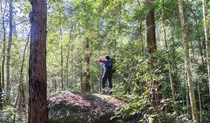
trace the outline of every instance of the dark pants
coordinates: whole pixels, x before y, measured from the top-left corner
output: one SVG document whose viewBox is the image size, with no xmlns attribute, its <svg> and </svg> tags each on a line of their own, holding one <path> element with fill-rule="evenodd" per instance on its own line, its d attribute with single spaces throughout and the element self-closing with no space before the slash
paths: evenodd
<svg viewBox="0 0 210 123">
<path fill-rule="evenodd" d="M 102 89 L 106 88 L 105 87 L 105 84 L 108 79 L 109 84 L 109 88 L 112 88 L 112 73 L 106 72 L 105 72 L 102 78 Z"/>
</svg>

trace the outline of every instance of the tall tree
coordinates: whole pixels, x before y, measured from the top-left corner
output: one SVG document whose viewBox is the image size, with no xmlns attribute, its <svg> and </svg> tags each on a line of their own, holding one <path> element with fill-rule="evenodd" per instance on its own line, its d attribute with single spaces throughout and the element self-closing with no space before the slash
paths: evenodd
<svg viewBox="0 0 210 123">
<path fill-rule="evenodd" d="M 12 39 L 13 27 L 12 23 L 13 19 L 13 10 L 12 10 L 13 8 L 12 3 L 13 5 L 13 0 L 10 0 L 9 3 L 9 38 L 8 42 L 7 53 L 6 58 L 7 56 L 6 67 L 6 76 L 7 74 L 6 78 L 7 76 L 6 92 L 6 101 L 9 101 L 10 89 L 10 81 L 11 83 L 10 76 L 10 56 L 11 58 L 10 54 L 12 43 Z"/>
<path fill-rule="evenodd" d="M 166 32 L 165 21 L 164 10 L 165 12 L 164 5 L 164 0 L 162 0 L 162 15 L 161 20 L 162 18 L 162 24 L 164 36 L 165 48 L 167 53 L 168 67 L 169 75 L 170 85 L 171 89 L 172 99 L 174 103 L 173 106 L 174 110 L 177 110 L 175 103 L 175 95 L 174 88 L 172 78 L 171 72 L 172 74 L 171 69 L 170 56 L 170 52 L 167 50 L 169 50 L 168 47 L 168 42 L 166 36 Z"/>
<path fill-rule="evenodd" d="M 1 71 L 0 73 L 0 110 L 2 110 L 3 106 L 2 93 L 2 85 L 1 82 L 2 84 L 1 79 Z"/>
<path fill-rule="evenodd" d="M 70 36 L 69 38 L 68 47 L 67 54 L 66 67 L 65 69 L 66 75 L 65 79 L 66 78 L 65 82 L 66 80 L 66 89 L 70 88 L 69 87 L 69 64 L 70 50 L 70 42 L 69 44 L 70 40 Z"/>
<path fill-rule="evenodd" d="M 146 18 L 147 34 L 147 48 L 150 58 L 150 62 L 149 64 L 150 68 L 154 68 L 154 64 L 156 59 L 153 56 L 153 55 L 156 51 L 157 50 L 156 41 L 155 24 L 155 18 L 154 13 L 153 2 L 149 1 L 147 1 L 147 5 L 149 9 L 149 11 Z M 152 93 L 151 95 L 153 104 L 157 106 L 160 104 L 161 95 L 160 90 L 160 86 L 158 81 L 155 81 L 153 77 L 151 77 L 151 81 L 150 86 Z"/>
<path fill-rule="evenodd" d="M 208 76 L 209 90 L 209 97 L 210 95 L 210 59 L 209 61 L 210 53 L 210 48 L 209 50 L 210 46 L 210 40 L 209 31 L 209 27 L 208 22 L 209 24 L 208 19 L 208 13 L 207 9 L 206 0 L 202 0 L 203 10 L 203 19 L 204 27 L 204 31 L 206 46 L 206 54 L 207 64 Z"/>
<path fill-rule="evenodd" d="M 46 68 L 46 39 L 47 33 L 46 29 L 47 11 L 47 5 L 46 0 L 31 0 L 32 10 L 29 15 L 30 16 L 31 28 L 30 52 L 29 69 L 29 90 L 28 117 L 28 122 L 31 123 L 48 123 L 47 100 L 47 89 Z"/>
<path fill-rule="evenodd" d="M 67 85 L 66 89 L 70 88 L 69 87 L 69 65 L 70 59 L 69 61 L 70 57 L 70 52 L 71 48 L 70 50 L 71 45 L 72 33 L 73 25 L 70 29 L 69 38 L 67 45 L 68 49 L 67 47 L 67 54 L 66 67 L 65 69 L 66 73 L 66 87 Z M 72 59 L 73 59 L 73 58 L 72 57 Z M 73 65 L 73 62 L 72 63 Z"/>
<path fill-rule="evenodd" d="M 60 74 L 61 80 L 60 78 L 61 82 L 60 80 L 61 85 L 61 89 L 63 92 L 64 88 L 64 81 L 63 77 L 64 79 L 63 73 L 64 75 L 64 69 L 63 71 L 64 67 L 63 53 L 63 46 L 62 41 L 63 43 L 62 39 L 63 41 L 62 36 L 62 31 L 61 24 L 59 24 L 60 28 L 60 40 L 59 38 L 60 42 L 60 52 L 61 50 L 60 55 L 60 59 L 61 59 L 60 63 L 61 71 L 60 69 Z"/>
<path fill-rule="evenodd" d="M 3 13 L 2 16 L 2 22 L 3 36 L 3 40 L 2 45 L 3 43 L 2 52 L 2 56 L 1 71 L 1 77 L 2 87 L 1 85 L 2 89 L 4 89 L 5 78 L 4 74 L 5 76 L 5 59 L 6 45 L 6 32 L 5 19 L 5 15 L 6 5 L 4 11 L 3 10 L 2 0 L 1 2 L 1 12 Z"/>
<path fill-rule="evenodd" d="M 153 54 L 156 50 L 157 49 L 156 42 L 155 26 L 155 19 L 154 12 L 154 8 L 152 8 L 153 5 L 149 2 L 147 2 L 147 5 L 150 9 L 148 13 L 146 18 L 147 32 L 147 44 L 148 52 L 149 54 Z"/>
<path fill-rule="evenodd" d="M 24 49 L 22 61 L 20 72 L 19 84 L 18 89 L 18 96 L 17 109 L 19 114 L 21 115 L 23 112 L 26 116 L 26 105 L 25 107 L 26 103 L 25 96 L 25 92 L 24 85 L 25 87 L 23 80 L 23 74 L 25 59 L 27 48 L 29 41 L 29 35 L 25 46 Z"/>
<path fill-rule="evenodd" d="M 188 38 L 187 34 L 188 35 L 185 21 L 184 14 L 183 4 L 183 0 L 178 0 L 179 12 L 181 24 L 182 34 L 182 39 L 184 43 L 184 51 L 185 63 L 185 67 L 187 75 L 187 80 L 189 89 L 190 105 L 191 103 L 192 112 L 192 116 L 195 123 L 198 123 L 199 122 L 198 117 L 196 103 L 194 91 L 194 88 L 192 80 L 192 74 L 190 69 L 190 65 L 189 50 L 189 43 Z"/>
<path fill-rule="evenodd" d="M 90 63 L 89 48 L 89 39 L 87 38 L 85 42 L 85 47 L 84 45 L 85 52 L 84 50 L 85 54 L 84 52 L 85 56 L 84 54 L 85 67 L 84 78 L 84 82 L 82 81 L 81 85 L 81 89 L 82 93 L 88 93 L 86 94 L 90 93 L 90 85 L 89 81 L 90 77 Z"/>
<path fill-rule="evenodd" d="M 61 16 L 61 12 L 59 9 L 59 25 L 60 37 L 59 38 L 60 42 L 59 40 L 60 44 L 60 52 L 61 50 L 60 55 L 60 61 L 61 59 L 60 63 L 61 71 L 60 69 L 60 74 L 61 80 L 60 78 L 61 82 L 60 80 L 61 85 L 61 89 L 63 92 L 64 88 L 64 82 L 62 81 L 64 81 L 63 77 L 64 79 L 63 73 L 64 75 L 64 70 L 62 69 L 64 69 L 63 65 L 64 67 L 63 53 L 63 43 L 62 34 L 63 36 L 62 28 L 62 24 L 61 26 L 62 22 L 61 23 L 62 19 Z M 60 9 L 60 6 L 59 7 Z"/>
<path fill-rule="evenodd" d="M 3 4 L 1 0 L 0 3 L 1 1 L 0 7 L 1 5 L 2 20 L 2 25 L 3 37 L 2 42 L 3 40 L 2 45 L 3 43 L 2 50 L 2 55 L 1 59 L 2 58 L 1 66 L 1 70 L 0 74 L 1 72 L 0 81 L 1 79 L 0 84 L 0 110 L 3 106 L 3 102 L 2 97 L 4 86 L 4 73 L 5 67 L 4 69 L 5 63 L 5 51 L 6 47 L 5 49 L 6 45 L 5 47 L 6 37 L 6 33 L 5 18 L 4 20 L 5 14 L 5 8 L 3 11 Z"/>
</svg>

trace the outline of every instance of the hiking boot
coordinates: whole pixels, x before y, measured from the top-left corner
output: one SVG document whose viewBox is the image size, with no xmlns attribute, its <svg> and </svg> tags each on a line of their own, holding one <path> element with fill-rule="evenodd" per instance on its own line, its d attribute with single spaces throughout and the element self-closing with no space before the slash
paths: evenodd
<svg viewBox="0 0 210 123">
<path fill-rule="evenodd" d="M 105 89 L 102 89 L 101 93 L 102 91 L 102 94 L 105 94 L 106 90 L 105 92 Z"/>
<path fill-rule="evenodd" d="M 112 95 L 112 90 L 113 89 L 109 88 L 109 93 L 107 94 Z"/>
</svg>

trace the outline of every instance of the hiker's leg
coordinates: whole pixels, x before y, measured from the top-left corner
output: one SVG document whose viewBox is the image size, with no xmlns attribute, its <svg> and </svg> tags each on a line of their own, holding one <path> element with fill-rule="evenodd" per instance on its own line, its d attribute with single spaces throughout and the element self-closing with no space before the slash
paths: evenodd
<svg viewBox="0 0 210 123">
<path fill-rule="evenodd" d="M 112 87 L 112 76 L 109 76 L 108 79 L 109 84 L 109 88 L 112 89 L 113 85 Z"/>
<path fill-rule="evenodd" d="M 104 89 L 105 88 L 105 84 L 107 80 L 107 76 L 105 74 L 102 78 L 102 89 Z"/>
<path fill-rule="evenodd" d="M 112 92 L 112 76 L 110 76 L 108 77 L 109 85 L 109 93 L 111 96 Z"/>
</svg>

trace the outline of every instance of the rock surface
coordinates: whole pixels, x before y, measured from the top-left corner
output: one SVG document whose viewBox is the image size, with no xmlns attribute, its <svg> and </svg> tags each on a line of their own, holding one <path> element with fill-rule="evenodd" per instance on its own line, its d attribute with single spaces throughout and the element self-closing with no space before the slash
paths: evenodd
<svg viewBox="0 0 210 123">
<path fill-rule="evenodd" d="M 107 95 L 95 94 L 89 95 L 85 95 L 78 93 L 65 92 L 62 92 L 49 96 L 48 101 L 48 106 L 50 123 L 108 123 L 117 122 L 114 119 L 115 114 L 119 111 L 123 104 L 120 100 L 115 99 L 111 96 Z"/>
</svg>

